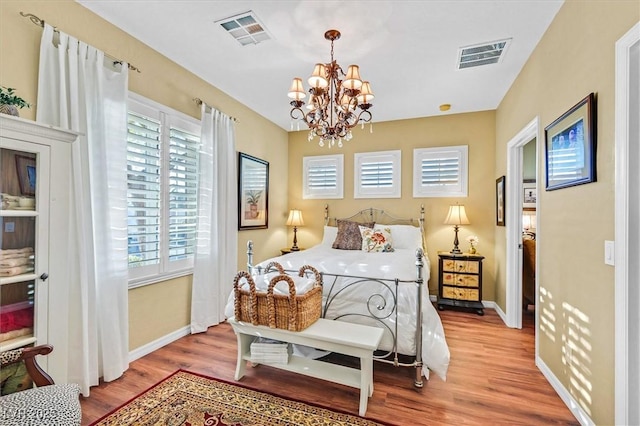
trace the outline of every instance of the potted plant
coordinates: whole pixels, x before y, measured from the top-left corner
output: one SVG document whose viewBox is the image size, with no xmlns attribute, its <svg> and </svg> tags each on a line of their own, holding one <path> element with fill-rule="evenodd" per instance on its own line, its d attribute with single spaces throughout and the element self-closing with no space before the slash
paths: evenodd
<svg viewBox="0 0 640 426">
<path fill-rule="evenodd" d="M 2 86 L 0 86 L 0 113 L 2 113 L 15 116 L 19 116 L 18 108 L 29 108 L 30 104 L 15 94 L 15 89 Z"/>
<path fill-rule="evenodd" d="M 250 209 L 248 215 L 252 218 L 257 218 L 258 216 L 257 206 L 259 202 L 260 198 L 262 194 L 262 190 L 247 190 L 247 196 L 246 200 L 249 205 Z"/>
</svg>

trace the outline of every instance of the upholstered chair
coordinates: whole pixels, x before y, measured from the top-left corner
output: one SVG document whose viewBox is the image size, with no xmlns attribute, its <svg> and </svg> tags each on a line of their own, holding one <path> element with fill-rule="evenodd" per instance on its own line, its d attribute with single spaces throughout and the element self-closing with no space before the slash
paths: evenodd
<svg viewBox="0 0 640 426">
<path fill-rule="evenodd" d="M 36 386 L 0 397 L 0 425 L 7 426 L 27 426 L 32 425 L 42 426 L 49 425 L 54 426 L 81 425 L 81 410 L 79 398 L 80 389 L 77 384 L 55 384 L 51 377 L 39 366 L 36 360 L 36 356 L 49 354 L 54 348 L 50 345 L 42 345 L 40 346 L 10 350 L 0 353 L 0 371 L 8 372 L 13 368 L 17 368 L 23 361 L 28 375 Z M 14 387 L 20 388 L 23 384 L 18 380 Z"/>
</svg>

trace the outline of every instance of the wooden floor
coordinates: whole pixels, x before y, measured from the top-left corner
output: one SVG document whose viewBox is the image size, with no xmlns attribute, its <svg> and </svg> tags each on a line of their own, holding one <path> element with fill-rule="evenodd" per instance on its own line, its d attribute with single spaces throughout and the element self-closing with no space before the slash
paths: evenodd
<svg viewBox="0 0 640 426">
<path fill-rule="evenodd" d="M 524 424 L 528 425 L 579 424 L 534 364 L 533 313 L 525 313 L 523 330 L 508 329 L 493 309 L 487 309 L 484 316 L 466 312 L 449 310 L 440 311 L 451 356 L 447 378 L 444 382 L 434 374 L 421 390 L 412 386 L 413 368 L 396 368 L 379 362 L 374 365 L 374 394 L 369 400 L 366 417 L 398 425 L 463 425 Z M 90 398 L 82 398 L 83 425 L 87 425 L 129 400 L 178 369 L 184 369 L 233 382 L 236 359 L 236 340 L 229 324 L 223 324 L 203 333 L 184 337 L 132 363 L 129 370 L 118 380 L 92 388 Z M 249 370 L 239 383 L 248 387 L 357 414 L 359 401 L 358 390 L 264 366 Z"/>
</svg>

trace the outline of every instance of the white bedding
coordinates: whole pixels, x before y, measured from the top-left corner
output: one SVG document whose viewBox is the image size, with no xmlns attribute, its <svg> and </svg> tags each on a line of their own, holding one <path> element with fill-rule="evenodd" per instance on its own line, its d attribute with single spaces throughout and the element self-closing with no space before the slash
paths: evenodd
<svg viewBox="0 0 640 426">
<path fill-rule="evenodd" d="M 320 244 L 309 249 L 270 259 L 255 266 L 263 267 L 271 261 L 276 261 L 288 270 L 297 270 L 304 265 L 310 265 L 323 273 L 413 281 L 416 279 L 416 249 L 396 247 L 393 253 L 369 253 L 359 250 L 340 250 L 331 248 L 329 236 Z M 392 304 L 383 305 L 383 299 L 378 294 L 392 301 L 395 288 L 394 282 L 382 284 L 375 282 L 368 282 L 344 288 L 346 284 L 357 281 L 351 278 L 339 278 L 334 285 L 332 276 L 324 276 L 324 295 L 340 293 L 332 302 L 325 318 L 335 318 L 345 315 L 341 320 L 379 326 L 375 321 L 363 316 L 373 314 L 395 333 L 396 318 L 392 311 Z M 423 319 L 422 359 L 425 367 L 422 372 L 428 377 L 428 368 L 445 381 L 449 360 L 449 351 L 445 338 L 441 321 L 428 296 L 429 263 L 428 258 L 424 258 L 423 275 L 424 284 L 422 294 Z M 415 332 L 416 328 L 417 293 L 415 282 L 399 283 L 398 290 L 398 315 L 397 319 L 398 337 L 398 353 L 412 355 L 416 352 Z M 393 336 L 386 331 L 379 349 L 393 351 Z M 230 298 L 231 304 L 227 305 L 227 316 L 233 315 L 232 294 Z"/>
</svg>

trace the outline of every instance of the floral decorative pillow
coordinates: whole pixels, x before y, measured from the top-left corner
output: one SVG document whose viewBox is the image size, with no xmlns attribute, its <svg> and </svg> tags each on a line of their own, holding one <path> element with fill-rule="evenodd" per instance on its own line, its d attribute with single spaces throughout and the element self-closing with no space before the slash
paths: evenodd
<svg viewBox="0 0 640 426">
<path fill-rule="evenodd" d="M 337 220 L 337 225 L 338 229 L 335 241 L 331 247 L 335 249 L 352 250 L 361 250 L 362 246 L 362 236 L 359 227 L 361 226 L 368 229 L 374 227 L 374 222 L 368 223 L 361 223 L 343 220 Z"/>
<path fill-rule="evenodd" d="M 394 250 L 390 227 L 382 227 L 368 228 L 360 226 L 360 230 L 362 239 L 362 250 L 368 252 L 393 252 Z"/>
</svg>

